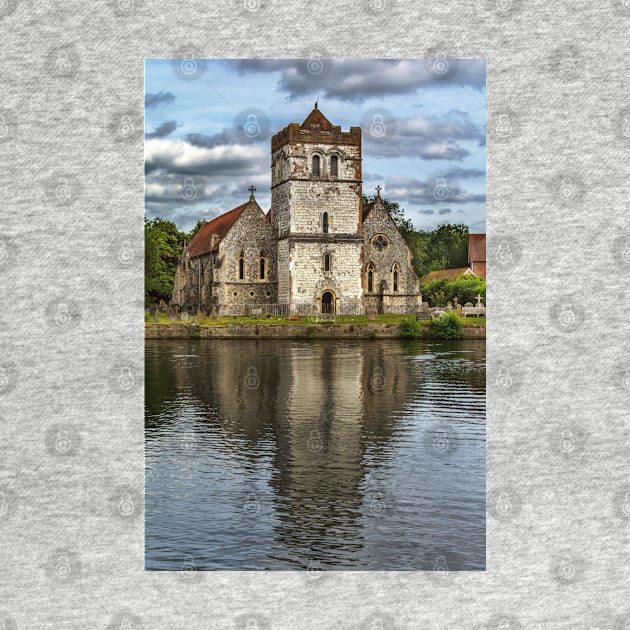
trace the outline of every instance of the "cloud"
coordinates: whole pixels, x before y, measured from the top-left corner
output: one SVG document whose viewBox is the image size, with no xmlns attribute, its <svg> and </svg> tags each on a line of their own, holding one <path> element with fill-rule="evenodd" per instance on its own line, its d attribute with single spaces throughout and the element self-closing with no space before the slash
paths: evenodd
<svg viewBox="0 0 630 630">
<path fill-rule="evenodd" d="M 172 173 L 191 175 L 198 174 L 221 174 L 226 175 L 260 173 L 263 168 L 268 172 L 269 153 L 260 147 L 243 145 L 218 145 L 211 147 L 196 146 L 184 139 L 155 138 L 145 141 L 145 171 L 150 172 L 160 168 L 165 169 Z"/>
<path fill-rule="evenodd" d="M 216 145 L 212 147 L 195 146 L 185 139 L 153 138 L 145 141 L 145 207 L 148 218 L 167 217 L 184 230 L 189 229 L 201 218 L 210 219 L 245 202 L 249 196 L 248 186 L 254 185 L 257 189 L 256 197 L 263 210 L 268 207 L 270 199 L 270 175 L 268 151 L 256 146 L 230 145 Z"/>
<path fill-rule="evenodd" d="M 449 169 L 446 173 L 446 177 L 456 179 L 471 179 L 481 177 L 485 177 L 486 174 L 485 171 L 478 169 L 468 169 L 457 167 Z"/>
<path fill-rule="evenodd" d="M 369 98 L 390 95 L 409 95 L 426 86 L 439 87 L 461 85 L 480 91 L 485 88 L 486 75 L 484 60 L 460 59 L 450 65 L 454 71 L 445 79 L 436 78 L 431 71 L 431 64 L 425 64 L 424 60 L 390 60 L 386 59 L 370 60 L 344 60 L 322 59 L 314 55 L 309 59 L 277 60 L 234 60 L 230 62 L 240 74 L 255 73 L 279 73 L 278 89 L 287 93 L 291 100 L 310 95 L 319 95 L 324 98 L 336 99 L 344 101 L 361 102 Z"/>
<path fill-rule="evenodd" d="M 159 138 L 164 137 L 170 135 L 177 127 L 177 121 L 172 120 L 170 121 L 165 121 L 155 128 L 153 132 L 146 134 L 146 139 Z"/>
<path fill-rule="evenodd" d="M 461 142 L 473 142 L 477 145 L 483 145 L 485 132 L 469 119 L 467 114 L 454 110 L 441 117 L 422 117 L 396 118 L 386 110 L 373 109 L 364 112 L 361 122 L 365 152 L 371 155 L 381 157 L 391 157 L 408 156 L 419 157 L 425 160 L 443 160 L 460 161 L 470 155 L 470 150 L 462 146 Z M 459 169 L 463 174 L 465 169 Z"/>
<path fill-rule="evenodd" d="M 159 92 L 154 94 L 150 93 L 145 94 L 145 108 L 154 107 L 160 104 L 165 103 L 175 103 L 175 96 L 170 92 Z"/>
<path fill-rule="evenodd" d="M 448 179 L 441 178 L 430 181 L 423 181 L 406 177 L 391 177 L 386 180 L 385 193 L 388 199 L 401 203 L 422 204 L 435 204 L 441 202 L 447 202 L 451 204 L 461 204 L 485 202 L 486 198 L 485 194 L 471 193 Z"/>
<path fill-rule="evenodd" d="M 429 216 L 434 214 L 434 210 L 430 209 L 427 209 L 423 210 L 419 210 L 418 213 L 420 214 Z"/>
<path fill-rule="evenodd" d="M 442 208 L 438 210 L 438 214 L 440 215 L 444 215 L 449 214 L 452 212 L 452 209 L 448 208 Z"/>
</svg>

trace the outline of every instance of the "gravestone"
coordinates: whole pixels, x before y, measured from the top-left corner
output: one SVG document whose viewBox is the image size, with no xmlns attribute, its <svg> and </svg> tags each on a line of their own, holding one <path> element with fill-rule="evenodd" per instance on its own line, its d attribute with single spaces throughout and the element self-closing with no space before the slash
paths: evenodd
<svg viewBox="0 0 630 630">
<path fill-rule="evenodd" d="M 378 318 L 378 311 L 373 308 L 369 308 L 367 312 L 367 316 L 369 320 L 377 320 Z"/>
<path fill-rule="evenodd" d="M 458 316 L 462 316 L 462 308 L 461 304 L 460 304 L 457 296 L 455 296 L 453 300 L 453 307 L 455 311 Z"/>
<path fill-rule="evenodd" d="M 202 310 L 197 310 L 196 315 L 197 320 L 201 320 L 206 318 L 206 313 Z"/>
<path fill-rule="evenodd" d="M 159 311 L 166 313 L 170 307 L 161 299 L 159 302 L 158 307 Z"/>
<path fill-rule="evenodd" d="M 189 321 L 190 316 L 188 312 L 183 312 L 181 315 L 181 319 L 186 322 Z"/>
<path fill-rule="evenodd" d="M 483 307 L 483 305 L 481 302 L 481 297 L 479 293 L 478 293 L 476 297 L 477 301 L 476 303 L 476 307 Z"/>
</svg>

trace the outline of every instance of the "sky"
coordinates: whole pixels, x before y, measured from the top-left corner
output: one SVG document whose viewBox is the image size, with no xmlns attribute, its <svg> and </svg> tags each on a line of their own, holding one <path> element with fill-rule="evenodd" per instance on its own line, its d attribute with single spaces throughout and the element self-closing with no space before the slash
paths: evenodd
<svg viewBox="0 0 630 630">
<path fill-rule="evenodd" d="M 190 231 L 199 220 L 209 220 L 247 201 L 250 186 L 256 187 L 255 198 L 266 213 L 271 204 L 270 137 L 291 122 L 303 123 L 317 101 L 322 114 L 345 131 L 354 125 L 363 128 L 363 194 L 374 195 L 376 185 L 382 186 L 381 197 L 399 203 L 417 230 L 431 230 L 445 223 L 465 223 L 472 232 L 485 232 L 486 174 L 486 90 L 485 61 L 476 59 L 350 60 L 310 59 L 207 60 L 203 59 L 145 60 L 145 208 L 148 219 L 159 217 L 172 221 L 183 231 Z"/>
</svg>

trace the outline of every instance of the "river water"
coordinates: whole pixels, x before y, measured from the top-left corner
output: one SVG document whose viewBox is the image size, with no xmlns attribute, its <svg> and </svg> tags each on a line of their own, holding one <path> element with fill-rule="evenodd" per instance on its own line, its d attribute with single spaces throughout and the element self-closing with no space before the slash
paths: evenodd
<svg viewBox="0 0 630 630">
<path fill-rule="evenodd" d="M 485 340 L 435 342 L 391 340 L 204 340 L 146 340 L 145 490 L 145 565 L 150 570 L 206 569 L 211 570 L 421 570 L 426 569 L 481 570 L 485 569 Z"/>
</svg>

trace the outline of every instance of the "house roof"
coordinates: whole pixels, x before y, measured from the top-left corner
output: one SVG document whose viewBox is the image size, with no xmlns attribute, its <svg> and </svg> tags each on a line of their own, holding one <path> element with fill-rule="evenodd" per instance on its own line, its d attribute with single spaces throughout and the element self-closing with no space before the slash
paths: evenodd
<svg viewBox="0 0 630 630">
<path fill-rule="evenodd" d="M 191 258 L 205 254 L 217 249 L 219 241 L 224 238 L 240 215 L 250 202 L 249 201 L 217 217 L 203 226 L 192 240 L 188 247 L 188 253 Z M 212 234 L 217 234 L 219 238 L 214 244 L 213 249 Z"/>
<path fill-rule="evenodd" d="M 461 276 L 467 274 L 475 275 L 469 267 L 459 268 L 431 271 L 423 277 L 420 282 L 426 284 L 436 280 L 440 280 L 445 279 L 451 281 L 455 281 Z"/>
<path fill-rule="evenodd" d="M 474 262 L 486 262 L 486 233 L 482 234 L 469 234 L 468 261 L 469 263 Z"/>
<path fill-rule="evenodd" d="M 331 130 L 333 126 L 332 124 L 323 114 L 318 108 L 316 103 L 314 108 L 304 121 L 301 126 L 303 128 L 309 128 L 323 130 Z"/>
</svg>

